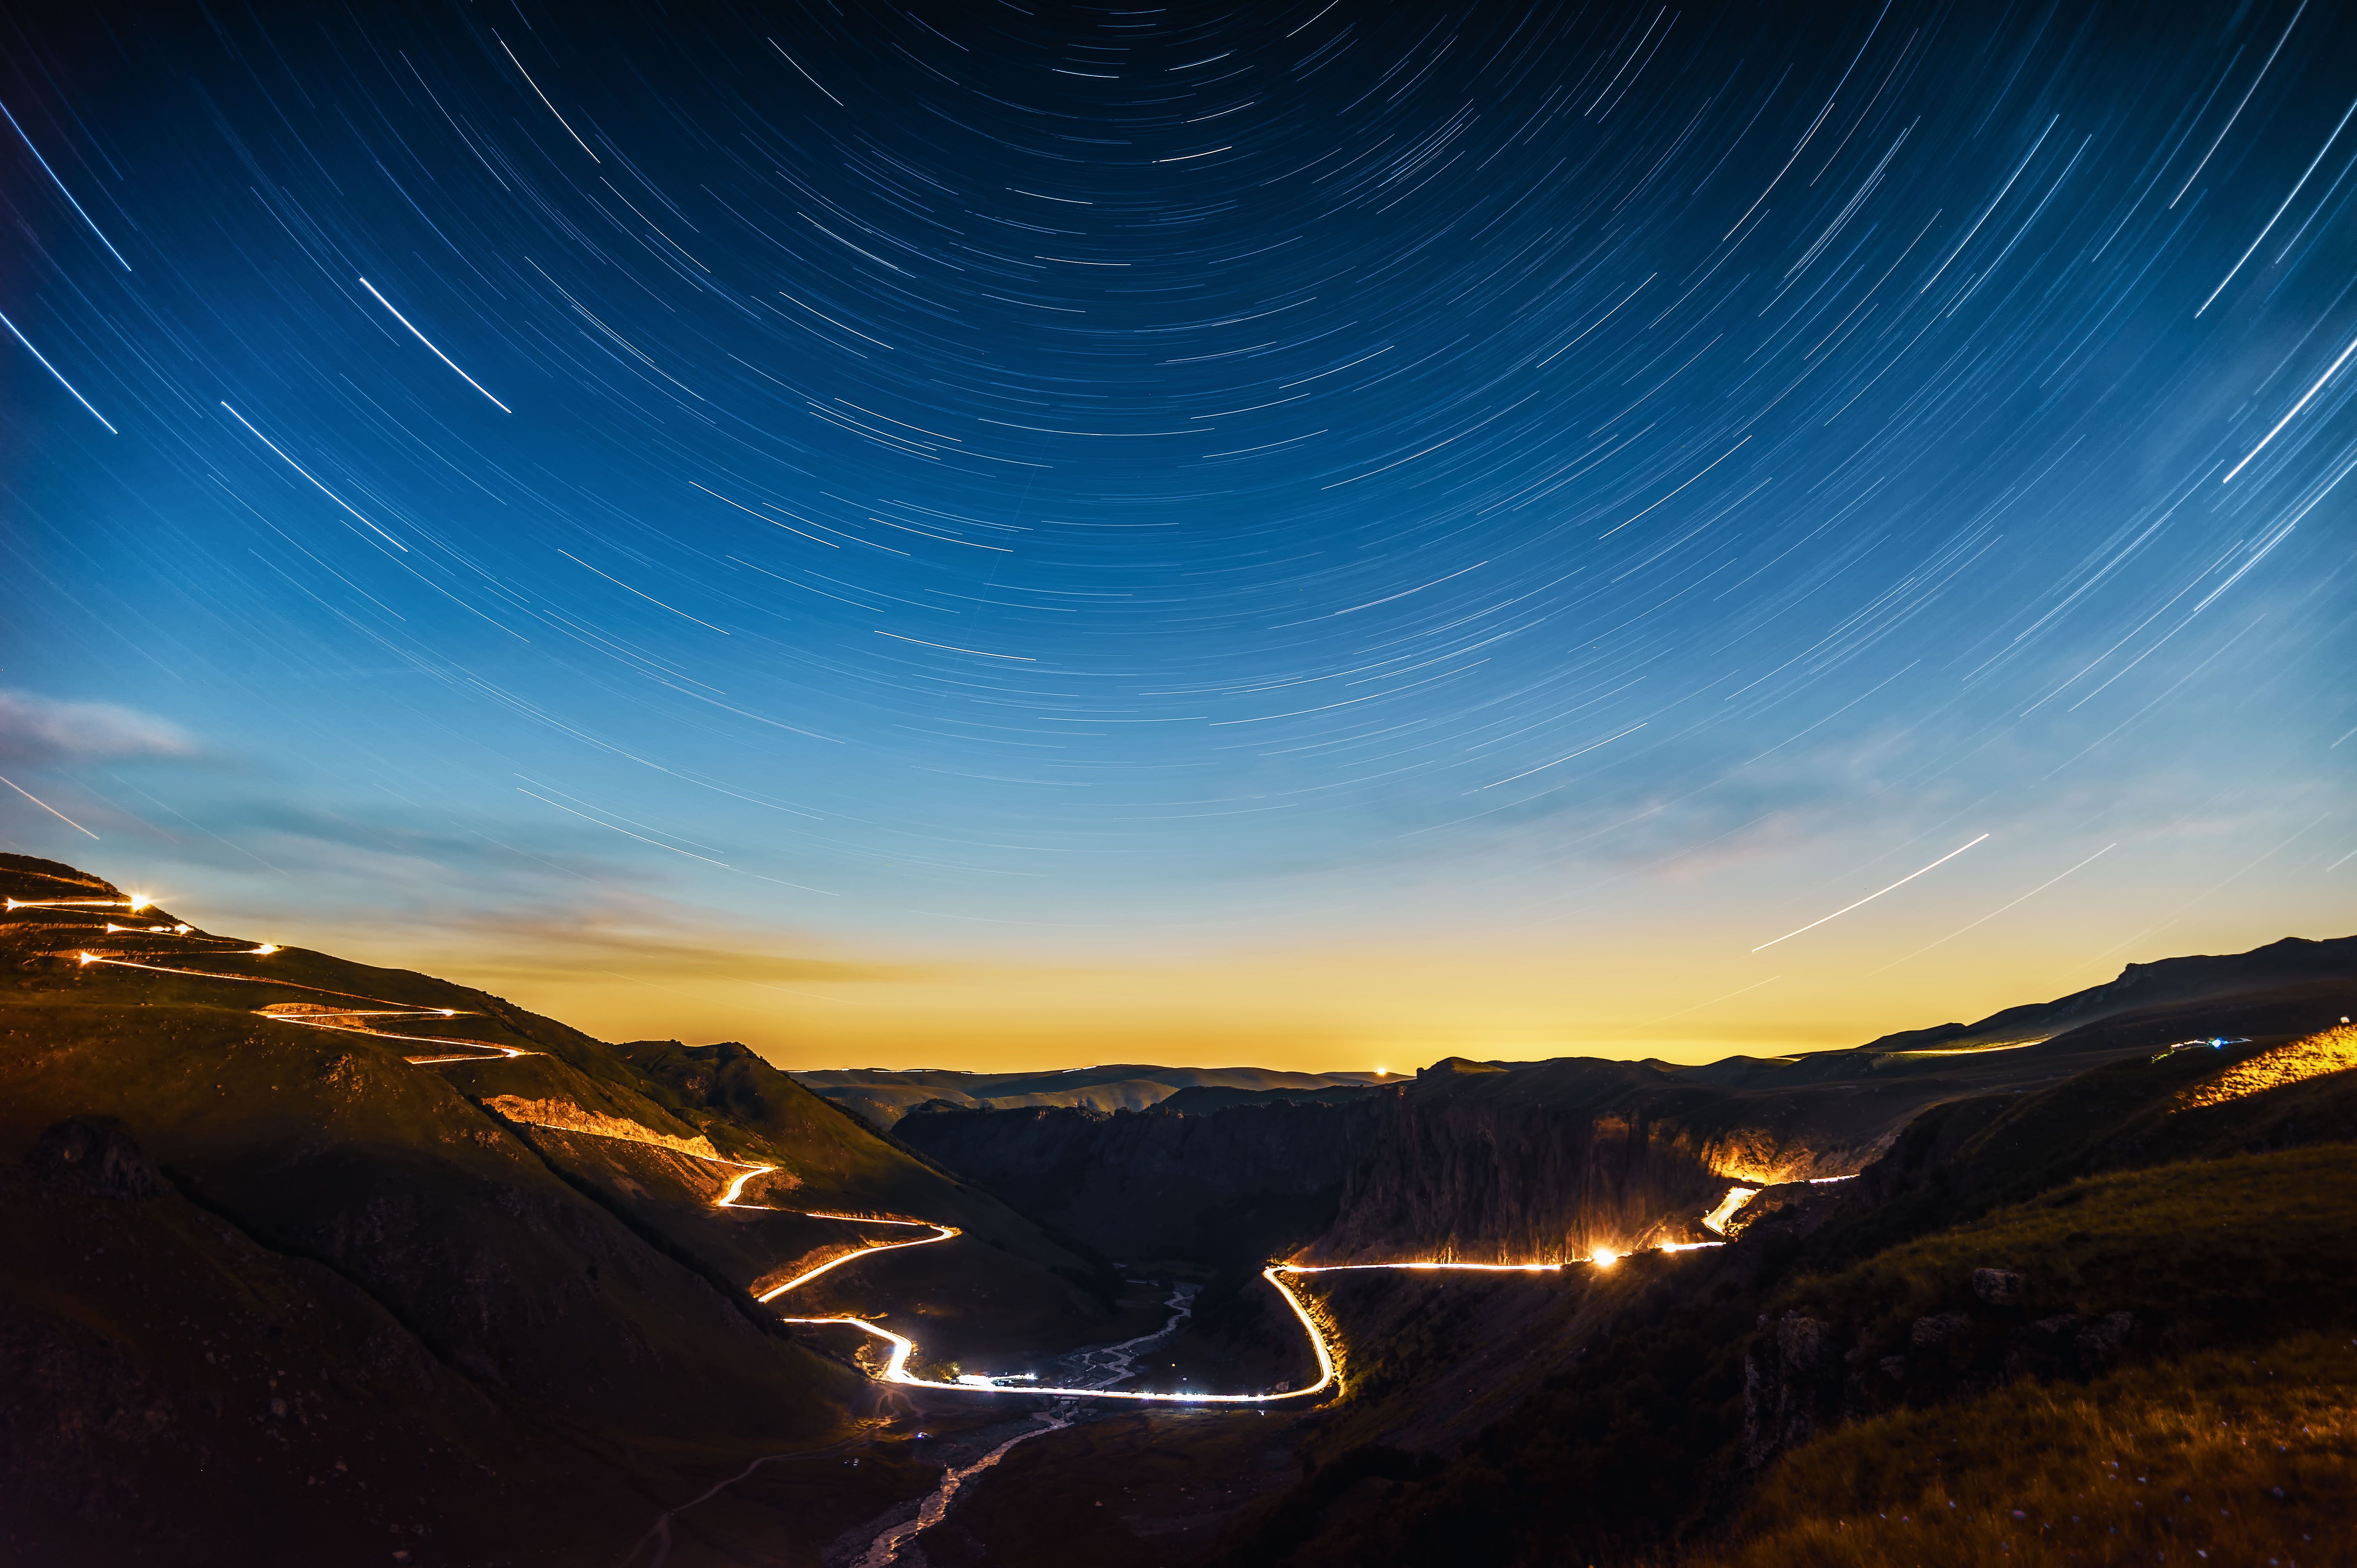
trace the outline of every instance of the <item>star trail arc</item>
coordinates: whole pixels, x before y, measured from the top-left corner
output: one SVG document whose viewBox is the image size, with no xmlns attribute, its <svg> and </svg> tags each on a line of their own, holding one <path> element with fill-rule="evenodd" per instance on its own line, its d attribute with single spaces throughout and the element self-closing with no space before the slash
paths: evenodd
<svg viewBox="0 0 2357 1568">
<path fill-rule="evenodd" d="M 26 836 L 76 827 L 200 860 L 266 822 L 347 866 L 317 888 L 510 875 L 522 897 L 634 908 L 643 881 L 675 916 L 898 950 L 997 930 L 1091 930 L 1157 953 L 1279 933 L 1318 943 L 1480 929 L 1570 946 L 1641 924 L 1708 948 L 1694 994 L 1631 1002 L 1640 1023 L 1766 983 L 1744 965 L 1759 935 L 1884 886 L 1875 915 L 1813 930 L 1773 996 L 1833 995 L 1842 953 L 1964 964 L 2027 919 L 2136 907 L 2179 855 L 2255 854 L 2345 791 L 2348 551 L 2357 17 L 2300 0 L 2024 14 L 1990 5 L 1397 8 L 1311 1 L 1254 10 L 795 5 L 757 18 L 727 5 L 220 16 L 143 4 L 41 22 L 0 81 L 20 263 L 0 287 L 12 398 L 9 688 L 161 714 L 204 743 L 9 741 Z M 2248 757 L 2267 797 L 2221 825 L 2198 761 Z M 189 759 L 286 758 L 269 806 Z M 1903 890 L 1891 879 L 1978 832 L 1991 843 Z M 188 781 L 136 795 L 102 768 L 171 767 Z M 563 786 L 572 817 L 517 800 L 517 771 Z"/>
</svg>

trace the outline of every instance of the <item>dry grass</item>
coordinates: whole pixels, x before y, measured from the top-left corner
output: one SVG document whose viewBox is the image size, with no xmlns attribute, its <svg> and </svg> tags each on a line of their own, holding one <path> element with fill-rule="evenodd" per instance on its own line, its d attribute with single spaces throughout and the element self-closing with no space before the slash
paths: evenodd
<svg viewBox="0 0 2357 1568">
<path fill-rule="evenodd" d="M 2171 1111 L 2185 1111 L 2223 1103 L 2325 1075 L 2357 1069 L 2357 1026 L 2342 1026 L 2266 1050 L 2180 1090 L 2170 1106 Z"/>
<path fill-rule="evenodd" d="M 2255 1354 L 2219 1352 L 2119 1373 L 2085 1387 L 2015 1384 L 1966 1405 L 1902 1412 L 1847 1426 L 1781 1459 L 1762 1480 L 1716 1568 L 1881 1568 L 1889 1564 L 2093 1564 L 2171 1563 L 2298 1566 L 2357 1563 L 2357 1343 L 2342 1336 L 2308 1335 Z"/>
<path fill-rule="evenodd" d="M 2126 1308 L 2155 1326 L 2170 1324 L 2185 1348 L 2212 1348 L 2225 1337 L 2252 1343 L 2352 1320 L 2345 1283 L 2357 1274 L 2357 1144 L 2331 1144 L 2099 1176 L 2071 1183 L 1971 1223 L 1907 1242 L 1835 1273 L 1795 1280 L 1776 1305 L 1866 1327 L 1879 1339 L 1900 1334 L 1915 1317 L 1973 1304 L 1968 1281 L 1977 1266 L 2021 1269 L 2029 1273 L 2029 1318 L 2064 1310 L 2096 1315 Z"/>
</svg>

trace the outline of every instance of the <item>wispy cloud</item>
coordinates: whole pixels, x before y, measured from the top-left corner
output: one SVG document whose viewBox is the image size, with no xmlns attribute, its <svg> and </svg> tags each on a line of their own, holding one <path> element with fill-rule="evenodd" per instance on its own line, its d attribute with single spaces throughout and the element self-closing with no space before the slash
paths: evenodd
<svg viewBox="0 0 2357 1568">
<path fill-rule="evenodd" d="M 58 701 L 18 690 L 0 690 L 0 763 L 37 766 L 197 756 L 199 746 L 185 730 L 160 717 L 110 703 Z"/>
</svg>

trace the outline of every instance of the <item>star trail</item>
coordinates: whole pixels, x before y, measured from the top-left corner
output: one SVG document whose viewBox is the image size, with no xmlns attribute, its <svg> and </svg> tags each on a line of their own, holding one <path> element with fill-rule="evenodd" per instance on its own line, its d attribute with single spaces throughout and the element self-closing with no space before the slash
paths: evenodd
<svg viewBox="0 0 2357 1568">
<path fill-rule="evenodd" d="M 5 56 L 6 637 L 0 640 L 0 836 L 272 931 L 344 932 L 610 1031 L 744 1037 L 793 1066 L 872 1055 L 951 1065 L 1254 1057 L 1303 1068 L 1439 1054 L 1684 1053 L 1840 1043 L 2105 979 L 2126 961 L 2343 929 L 2355 864 L 2350 566 L 2357 341 L 2357 16 L 2318 4 L 1428 6 L 683 5 L 604 9 L 488 2 L 340 9 L 127 4 L 14 17 Z"/>
</svg>

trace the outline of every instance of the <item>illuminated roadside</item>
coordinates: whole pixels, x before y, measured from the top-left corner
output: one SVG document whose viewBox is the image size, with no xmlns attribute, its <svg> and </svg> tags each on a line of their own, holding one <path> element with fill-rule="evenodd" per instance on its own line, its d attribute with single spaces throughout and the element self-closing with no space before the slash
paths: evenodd
<svg viewBox="0 0 2357 1568">
<path fill-rule="evenodd" d="M 1287 1276 L 1363 1272 L 1555 1273 L 1575 1265 L 1609 1270 L 1625 1254 L 1615 1249 L 1598 1246 L 1587 1258 L 1550 1262 L 1493 1263 L 1428 1260 L 1332 1264 L 1270 1263 L 1260 1272 L 1300 1325 L 1318 1365 L 1319 1379 L 1306 1387 L 1253 1393 L 1175 1392 L 1073 1388 L 1039 1384 L 1028 1374 L 1002 1377 L 966 1373 L 952 1380 L 924 1379 L 908 1369 L 919 1348 L 914 1340 L 856 1316 L 780 1316 L 786 1324 L 853 1327 L 889 1347 L 883 1369 L 870 1374 L 882 1382 L 952 1392 L 1114 1400 L 1151 1403 L 1256 1406 L 1315 1398 L 1344 1386 L 1333 1334 Z M 396 1034 L 377 1025 L 384 1019 L 445 1019 L 462 1015 L 459 1009 L 412 1007 L 385 999 L 254 975 L 229 974 L 140 962 L 86 951 L 76 954 L 79 962 L 221 981 L 276 985 L 377 1007 L 279 1003 L 254 1011 L 270 1021 L 366 1036 L 380 1040 L 457 1047 L 457 1053 L 406 1056 L 412 1066 L 492 1060 L 542 1054 L 519 1047 L 457 1038 Z M 904 1240 L 872 1242 L 844 1252 L 754 1296 L 764 1305 L 842 1267 L 876 1253 L 949 1241 L 962 1234 L 958 1228 L 929 1220 L 821 1211 L 794 1211 L 813 1219 L 930 1230 L 931 1234 Z M 775 1207 L 746 1201 L 748 1184 L 780 1168 L 678 1149 L 651 1133 L 645 1137 L 529 1118 L 509 1118 L 557 1132 L 640 1144 L 736 1172 L 714 1201 L 714 1208 L 775 1211 Z M 1737 1186 L 1699 1223 L 1722 1237 L 1725 1224 L 1757 1189 Z M 104 906 L 137 910 L 153 903 L 145 897 L 37 903 L 10 899 L 7 908 Z M 220 941 L 186 927 L 120 928 L 109 924 L 108 930 L 167 940 Z M 1717 1241 L 1656 1243 L 1647 1251 L 1683 1252 L 1727 1244 Z M 281 949 L 267 943 L 243 950 L 250 956 L 269 956 Z"/>
</svg>

